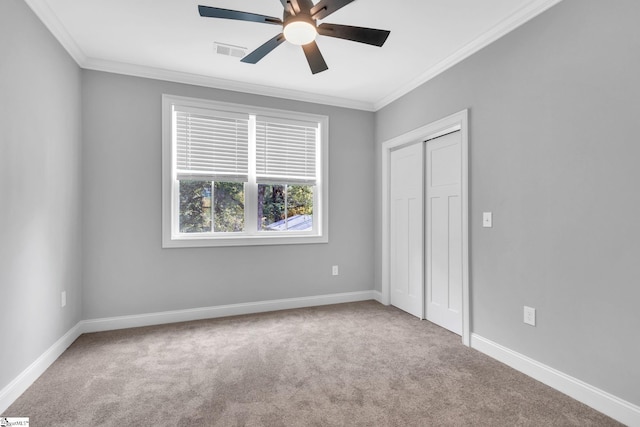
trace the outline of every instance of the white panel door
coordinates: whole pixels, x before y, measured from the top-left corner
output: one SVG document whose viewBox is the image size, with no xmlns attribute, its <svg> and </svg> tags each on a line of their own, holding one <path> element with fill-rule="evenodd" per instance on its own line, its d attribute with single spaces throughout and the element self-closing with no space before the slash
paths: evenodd
<svg viewBox="0 0 640 427">
<path fill-rule="evenodd" d="M 426 262 L 426 288 L 425 303 L 427 320 L 437 324 L 458 334 L 462 335 L 462 276 L 463 260 L 461 184 L 462 179 L 461 132 L 459 131 L 428 141 L 426 147 Z"/>
<path fill-rule="evenodd" d="M 390 152 L 390 292 L 390 300 L 391 304 L 422 319 L 424 315 L 423 303 L 424 299 L 423 263 L 424 257 L 423 242 L 423 193 L 423 143 L 418 143 Z"/>
</svg>

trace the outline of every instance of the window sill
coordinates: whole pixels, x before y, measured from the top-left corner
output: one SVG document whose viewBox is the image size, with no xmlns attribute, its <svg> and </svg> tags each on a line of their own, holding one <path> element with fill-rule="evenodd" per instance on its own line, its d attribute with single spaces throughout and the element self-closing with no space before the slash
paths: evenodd
<svg viewBox="0 0 640 427">
<path fill-rule="evenodd" d="M 319 244 L 328 243 L 328 235 L 289 235 L 270 236 L 272 235 L 244 236 L 215 237 L 205 236 L 193 236 L 173 238 L 167 236 L 163 238 L 163 248 L 183 248 L 208 247 L 256 246 L 275 245 L 308 244 Z"/>
</svg>

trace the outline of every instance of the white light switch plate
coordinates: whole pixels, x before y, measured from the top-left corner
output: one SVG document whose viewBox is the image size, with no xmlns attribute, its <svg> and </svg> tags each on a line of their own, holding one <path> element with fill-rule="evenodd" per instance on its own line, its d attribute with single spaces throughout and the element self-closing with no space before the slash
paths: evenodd
<svg viewBox="0 0 640 427">
<path fill-rule="evenodd" d="M 490 212 L 483 212 L 483 227 L 491 228 L 492 226 L 492 213 Z"/>
</svg>

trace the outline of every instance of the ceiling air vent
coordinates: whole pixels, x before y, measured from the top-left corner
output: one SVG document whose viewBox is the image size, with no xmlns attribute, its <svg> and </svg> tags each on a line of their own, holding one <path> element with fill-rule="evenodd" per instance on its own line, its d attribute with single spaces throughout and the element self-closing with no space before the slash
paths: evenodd
<svg viewBox="0 0 640 427">
<path fill-rule="evenodd" d="M 214 42 L 214 49 L 217 54 L 239 58 L 243 58 L 246 54 L 247 48 L 218 42 Z"/>
</svg>

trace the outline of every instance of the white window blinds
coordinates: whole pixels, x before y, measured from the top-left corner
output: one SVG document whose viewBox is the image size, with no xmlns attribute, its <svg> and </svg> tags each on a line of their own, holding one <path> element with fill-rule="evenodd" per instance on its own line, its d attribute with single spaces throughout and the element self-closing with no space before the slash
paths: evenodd
<svg viewBox="0 0 640 427">
<path fill-rule="evenodd" d="M 319 132 L 319 124 L 317 123 L 289 120 L 262 116 L 258 116 L 256 120 L 256 176 L 259 183 L 293 183 L 316 184 L 316 161 Z"/>
<path fill-rule="evenodd" d="M 201 180 L 246 182 L 248 178 L 249 115 L 235 113 L 193 109 L 185 107 L 174 108 L 176 151 L 175 157 L 176 163 L 177 180 Z"/>
</svg>

